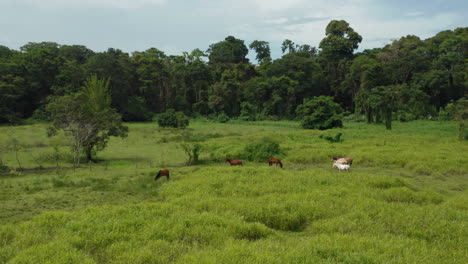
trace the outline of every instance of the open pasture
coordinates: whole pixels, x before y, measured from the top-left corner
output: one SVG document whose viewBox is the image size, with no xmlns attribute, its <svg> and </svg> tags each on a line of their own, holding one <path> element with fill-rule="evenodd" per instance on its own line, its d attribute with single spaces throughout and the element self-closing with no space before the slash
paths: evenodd
<svg viewBox="0 0 468 264">
<path fill-rule="evenodd" d="M 186 132 L 159 128 L 153 123 L 130 123 L 129 137 L 124 139 L 111 138 L 108 148 L 98 154 L 99 164 L 82 164 L 76 171 L 72 169 L 65 137 L 46 138 L 46 125 L 30 125 L 15 127 L 0 127 L 1 158 L 9 167 L 19 167 L 11 142 L 16 138 L 20 147 L 17 152 L 23 173 L 15 175 L 4 173 L 0 177 L 0 263 L 467 263 L 468 227 L 468 165 L 466 161 L 467 142 L 457 140 L 457 124 L 449 122 L 421 121 L 394 124 L 394 130 L 388 131 L 381 126 L 347 122 L 344 128 L 321 131 L 300 129 L 297 122 L 244 122 L 220 124 L 194 120 Z M 282 153 L 276 156 L 282 160 L 284 168 L 243 160 L 245 166 L 228 166 L 224 158 L 243 159 L 245 145 L 266 137 L 280 142 Z M 179 145 L 183 140 L 201 145 L 200 163 L 185 167 L 186 156 Z M 339 172 L 331 167 L 330 156 L 343 155 L 354 159 L 351 172 Z M 334 135 L 339 132 L 343 133 L 344 143 L 330 143 L 320 138 L 321 134 Z M 164 167 L 171 170 L 171 179 L 162 178 L 154 182 L 155 173 Z"/>
</svg>

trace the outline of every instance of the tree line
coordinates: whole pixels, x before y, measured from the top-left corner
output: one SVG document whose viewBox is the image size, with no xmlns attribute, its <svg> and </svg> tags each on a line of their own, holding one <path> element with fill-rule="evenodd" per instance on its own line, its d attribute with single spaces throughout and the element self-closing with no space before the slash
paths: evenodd
<svg viewBox="0 0 468 264">
<path fill-rule="evenodd" d="M 90 76 L 108 80 L 112 106 L 122 117 L 124 121 L 150 121 L 154 115 L 171 109 L 182 112 L 189 116 L 198 116 L 238 118 L 245 120 L 280 119 L 294 119 L 298 117 L 298 106 L 317 96 L 329 96 L 345 110 L 358 115 L 364 114 L 368 122 L 388 122 L 394 118 L 413 119 L 434 116 L 449 103 L 464 97 L 468 90 L 468 27 L 443 31 L 430 38 L 423 40 L 413 35 L 402 37 L 383 47 L 356 52 L 363 38 L 344 20 L 332 20 L 325 29 L 326 36 L 317 47 L 285 40 L 282 44 L 283 57 L 273 60 L 268 42 L 256 40 L 247 45 L 243 40 L 230 36 L 219 42 L 210 45 L 206 51 L 198 49 L 177 56 L 169 55 L 155 48 L 129 54 L 114 48 L 99 53 L 81 45 L 62 45 L 52 42 L 29 43 L 16 50 L 0 45 L 0 123 L 16 123 L 27 118 L 46 120 L 51 118 L 47 105 L 81 90 Z M 252 62 L 246 57 L 249 49 L 256 54 L 256 61 Z"/>
</svg>

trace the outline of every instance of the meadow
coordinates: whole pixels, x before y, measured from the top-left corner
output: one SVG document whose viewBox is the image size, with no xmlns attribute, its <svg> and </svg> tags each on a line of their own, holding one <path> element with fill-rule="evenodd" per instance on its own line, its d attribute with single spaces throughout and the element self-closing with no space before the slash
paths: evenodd
<svg viewBox="0 0 468 264">
<path fill-rule="evenodd" d="M 112 138 L 104 151 L 97 153 L 98 164 L 85 163 L 73 170 L 66 138 L 62 135 L 51 138 L 46 137 L 46 124 L 0 127 L 0 158 L 11 168 L 22 168 L 22 172 L 7 172 L 0 174 L 0 263 L 468 263 L 468 166 L 467 161 L 468 143 L 457 139 L 457 124 L 452 122 L 422 121 L 395 124 L 391 132 L 383 126 L 356 122 L 345 122 L 344 128 L 322 131 L 300 129 L 298 122 L 286 121 L 236 122 L 223 124 L 194 120 L 186 131 L 158 128 L 156 123 L 129 123 L 130 134 L 126 139 Z M 280 143 L 284 168 L 270 166 L 265 162 L 244 161 L 244 167 L 232 167 L 223 162 L 225 158 L 243 158 L 246 145 L 268 137 Z M 180 145 L 182 141 L 201 145 L 200 162 L 190 166 L 185 165 L 187 157 Z M 354 158 L 351 173 L 339 172 L 331 167 L 330 156 L 342 155 Z M 323 134 L 332 135 L 342 132 L 344 141 L 340 143 L 330 143 L 318 137 Z M 159 169 L 171 169 L 171 179 L 152 180 Z"/>
</svg>

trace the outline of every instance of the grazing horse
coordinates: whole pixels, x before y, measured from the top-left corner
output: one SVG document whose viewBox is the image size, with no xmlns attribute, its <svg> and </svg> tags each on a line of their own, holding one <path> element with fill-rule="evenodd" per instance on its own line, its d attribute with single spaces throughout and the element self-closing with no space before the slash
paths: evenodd
<svg viewBox="0 0 468 264">
<path fill-rule="evenodd" d="M 270 167 L 272 164 L 276 164 L 276 166 L 280 165 L 281 168 L 283 168 L 283 164 L 282 164 L 280 159 L 273 158 L 269 158 L 268 161 Z"/>
<path fill-rule="evenodd" d="M 154 180 L 156 180 L 163 176 L 166 176 L 168 181 L 170 176 L 169 174 L 170 174 L 168 169 L 163 169 L 165 170 L 160 170 L 157 174 Z"/>
<path fill-rule="evenodd" d="M 243 166 L 243 164 L 241 160 L 234 160 L 226 159 L 225 162 L 230 162 L 228 163 L 232 166 L 234 166 L 238 165 Z"/>
<path fill-rule="evenodd" d="M 339 171 L 340 173 L 343 169 L 344 170 L 348 172 L 350 171 L 350 165 L 346 164 L 334 163 L 332 167 L 336 167 Z"/>
<path fill-rule="evenodd" d="M 343 164 L 347 164 L 352 165 L 353 161 L 353 159 L 351 158 L 347 158 L 340 156 L 334 156 L 336 157 L 332 157 L 331 161 L 336 163 Z"/>
</svg>

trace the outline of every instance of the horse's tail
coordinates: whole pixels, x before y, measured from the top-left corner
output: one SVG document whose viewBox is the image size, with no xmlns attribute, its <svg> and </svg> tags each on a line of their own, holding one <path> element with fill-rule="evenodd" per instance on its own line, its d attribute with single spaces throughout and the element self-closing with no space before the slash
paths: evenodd
<svg viewBox="0 0 468 264">
<path fill-rule="evenodd" d="M 281 168 L 283 168 L 283 165 L 281 161 L 279 159 L 278 162 Z"/>
<path fill-rule="evenodd" d="M 154 180 L 157 180 L 160 176 L 161 178 L 161 169 L 157 174 Z"/>
</svg>

